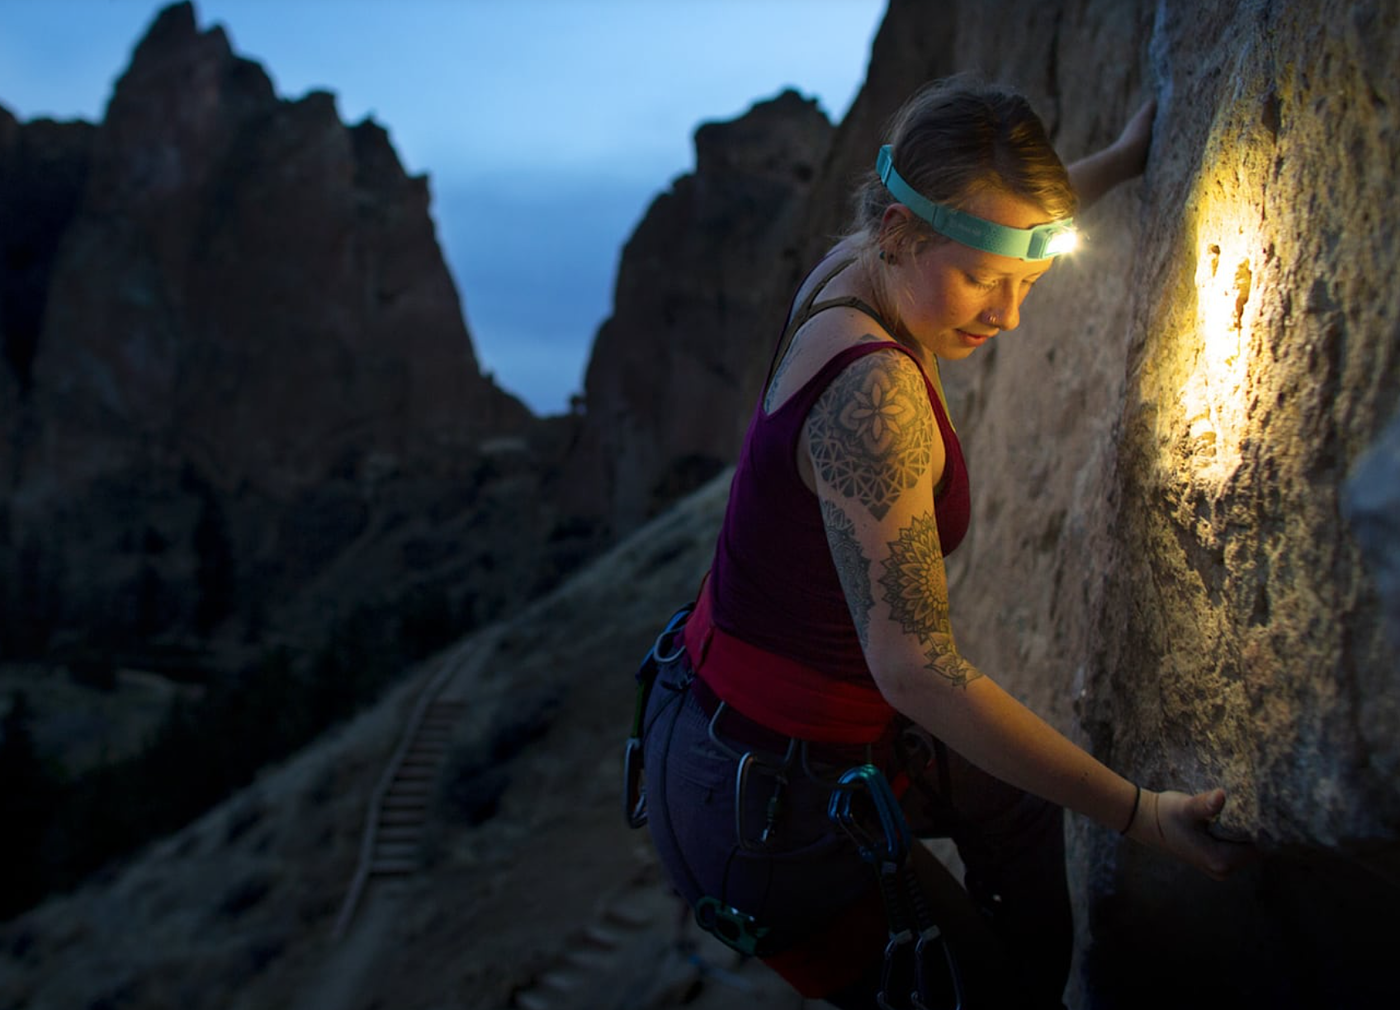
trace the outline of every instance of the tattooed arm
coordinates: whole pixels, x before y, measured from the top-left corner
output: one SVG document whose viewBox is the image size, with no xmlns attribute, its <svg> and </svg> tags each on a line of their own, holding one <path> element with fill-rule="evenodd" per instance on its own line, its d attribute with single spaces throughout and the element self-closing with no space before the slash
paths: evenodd
<svg viewBox="0 0 1400 1010">
<path fill-rule="evenodd" d="M 939 686 L 964 688 L 983 675 L 958 653 L 952 631 L 942 553 L 933 506 L 933 490 L 941 475 L 946 455 L 920 370 L 907 356 L 893 351 L 866 355 L 841 372 L 810 411 L 804 431 L 815 490 L 819 497 L 833 557 L 862 643 L 881 689 L 887 692 L 911 676 L 920 685 L 931 675 Z"/>
<path fill-rule="evenodd" d="M 1203 829 L 1225 801 L 1221 790 L 1198 794 L 1144 792 L 1140 810 L 1134 785 L 1093 758 L 999 687 L 958 652 L 949 615 L 948 589 L 932 498 L 944 465 L 944 449 L 919 368 L 902 353 L 881 351 L 857 359 L 833 381 L 810 411 L 803 431 L 813 487 L 820 501 L 831 552 L 874 680 L 891 705 L 993 775 L 1118 830 L 1132 818 L 1132 836 L 1167 849 L 1213 877 L 1223 876 L 1232 868 L 1230 847 L 1207 836 Z"/>
</svg>

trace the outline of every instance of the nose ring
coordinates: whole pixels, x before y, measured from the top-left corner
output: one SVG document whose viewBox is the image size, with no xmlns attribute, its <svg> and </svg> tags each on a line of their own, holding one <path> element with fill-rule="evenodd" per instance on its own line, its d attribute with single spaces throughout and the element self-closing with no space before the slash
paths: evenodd
<svg viewBox="0 0 1400 1010">
<path fill-rule="evenodd" d="M 994 312 L 987 312 L 986 318 L 989 325 L 995 326 L 999 326 L 999 320 L 997 314 Z"/>
</svg>

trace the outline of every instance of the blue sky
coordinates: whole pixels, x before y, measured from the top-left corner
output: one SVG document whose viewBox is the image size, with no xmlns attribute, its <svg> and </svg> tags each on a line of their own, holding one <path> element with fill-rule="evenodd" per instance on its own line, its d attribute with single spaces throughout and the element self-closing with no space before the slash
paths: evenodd
<svg viewBox="0 0 1400 1010">
<path fill-rule="evenodd" d="M 609 313 L 618 254 L 654 196 L 693 167 L 692 133 L 701 121 L 729 119 L 789 86 L 817 100 L 834 123 L 844 116 L 862 80 L 886 0 L 194 0 L 199 27 L 223 24 L 238 54 L 262 63 L 281 97 L 296 98 L 315 88 L 335 92 L 342 119 L 351 124 L 369 116 L 386 128 L 408 171 L 429 174 L 438 233 L 483 368 L 540 414 L 561 412 L 581 382 L 593 335 Z M 151 0 L 0 0 L 0 103 L 21 118 L 98 119 L 136 43 L 165 3 Z"/>
</svg>

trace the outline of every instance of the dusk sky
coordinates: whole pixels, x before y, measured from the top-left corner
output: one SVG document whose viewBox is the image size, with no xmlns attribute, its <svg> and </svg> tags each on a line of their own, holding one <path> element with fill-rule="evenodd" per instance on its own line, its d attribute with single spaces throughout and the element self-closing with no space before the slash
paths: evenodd
<svg viewBox="0 0 1400 1010">
<path fill-rule="evenodd" d="M 703 121 L 730 119 L 789 86 L 814 99 L 834 123 L 844 116 L 862 81 L 886 0 L 194 0 L 199 27 L 224 26 L 236 53 L 261 63 L 282 98 L 297 99 L 313 88 L 332 91 L 347 124 L 371 117 L 386 128 L 407 170 L 429 175 L 438 232 L 482 367 L 539 414 L 563 412 L 581 382 L 594 333 L 611 311 L 612 285 L 621 248 L 654 197 L 693 166 L 692 132 Z M 98 121 L 133 48 L 165 3 L 152 0 L 0 0 L 0 103 L 23 121 L 39 117 Z"/>
</svg>

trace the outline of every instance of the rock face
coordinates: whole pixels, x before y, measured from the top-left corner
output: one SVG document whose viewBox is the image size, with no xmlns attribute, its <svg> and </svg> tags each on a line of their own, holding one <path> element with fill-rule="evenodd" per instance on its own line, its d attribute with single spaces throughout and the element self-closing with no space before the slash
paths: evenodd
<svg viewBox="0 0 1400 1010">
<path fill-rule="evenodd" d="M 1399 16 L 1391 5 L 1312 2 L 1267 5 L 966 3 L 936 14 L 922 5 L 893 2 L 873 59 L 872 78 L 899 73 L 878 55 L 892 37 L 929 40 L 929 49 L 903 60 L 905 92 L 925 77 L 974 67 L 1025 89 L 1069 160 L 1102 146 L 1145 98 L 1160 101 L 1147 175 L 1083 215 L 1091 243 L 1030 301 L 1019 330 L 946 375 L 973 475 L 974 533 L 952 561 L 952 596 L 961 647 L 1012 690 L 1126 774 L 1156 788 L 1224 785 L 1231 794 L 1221 829 L 1256 839 L 1269 854 L 1261 869 L 1218 887 L 1072 818 L 1085 1006 L 1302 1005 L 1308 992 L 1333 1005 L 1373 1005 L 1381 958 L 1364 916 L 1398 887 L 1400 685 L 1374 582 L 1395 548 L 1355 539 L 1340 508 L 1347 477 L 1395 410 L 1400 296 L 1386 279 L 1396 241 L 1397 204 L 1388 169 L 1400 153 Z M 859 105 L 834 145 L 859 136 L 889 111 Z M 1161 970 L 1169 962 L 1218 978 L 1210 991 Z M 939 46 L 956 58 L 930 68 Z"/>
<path fill-rule="evenodd" d="M 0 246 L 4 267 L 0 274 L 0 340 L 6 367 L 0 370 L 0 386 L 5 404 L 13 404 L 32 387 L 34 357 L 42 327 L 48 282 L 60 239 L 72 220 L 87 174 L 95 128 L 89 124 L 40 121 L 22 126 L 4 109 L 0 107 L 0 180 Z"/>
<path fill-rule="evenodd" d="M 5 352 L 0 453 L 8 509 L 0 540 L 5 595 L 29 610 L 6 628 L 11 643 L 36 647 L 73 633 L 103 642 L 207 632 L 231 618 L 248 628 L 260 625 L 294 603 L 321 616 L 364 600 L 354 575 L 394 587 L 454 555 L 459 579 L 466 528 L 442 530 L 444 515 L 480 524 L 467 514 L 486 474 L 501 468 L 481 447 L 496 435 L 526 436 L 532 420 L 524 407 L 482 377 L 433 231 L 427 179 L 406 176 L 383 129 L 371 122 L 343 126 L 329 93 L 280 101 L 260 66 L 233 55 L 221 29 L 199 32 L 190 3 L 165 8 L 137 48 L 99 127 L 0 121 L 0 240 L 6 253 L 0 283 Z M 421 516 L 439 528 L 408 529 Z"/>
<path fill-rule="evenodd" d="M 1147 174 L 1082 215 L 1090 244 L 1035 292 L 1019 329 L 944 374 L 973 476 L 974 531 L 949 565 L 959 642 L 968 655 L 1070 735 L 1147 787 L 1228 788 L 1221 831 L 1257 840 L 1269 858 L 1228 885 L 1212 885 L 1076 818 L 1070 824 L 1082 953 L 1072 992 L 1083 1006 L 1272 1005 L 1368 1005 L 1384 960 L 1365 922 L 1400 885 L 1400 684 L 1378 591 L 1394 580 L 1394 528 L 1357 496 L 1394 493 L 1367 449 L 1380 438 L 1400 391 L 1400 294 L 1388 280 L 1400 214 L 1390 177 L 1400 151 L 1400 15 L 1392 4 L 1302 0 L 1264 5 L 976 2 L 937 5 L 891 0 L 864 89 L 821 160 L 807 203 L 789 215 L 803 233 L 772 240 L 807 267 L 842 225 L 851 178 L 870 169 L 878 133 L 901 99 L 928 79 L 968 69 L 1018 86 L 1033 100 L 1067 161 L 1106 145 L 1145 99 L 1160 102 Z M 646 353 L 664 365 L 633 380 L 631 403 L 650 395 L 665 408 L 619 410 L 610 438 L 641 444 L 665 416 L 742 426 L 756 390 L 745 387 L 728 415 L 702 386 L 716 369 L 743 382 L 761 382 L 772 324 L 709 370 L 693 366 L 687 382 L 660 378 L 695 342 L 653 309 Z M 623 373 L 605 377 L 620 330 L 600 340 L 590 373 L 590 401 Z M 783 283 L 770 289 L 769 320 L 780 314 L 788 288 L 788 262 L 758 261 Z M 1160 969 L 1169 960 L 1218 979 L 1209 993 Z M 637 510 L 647 488 L 617 480 Z M 621 452 L 654 476 L 665 465 Z M 674 281 L 687 261 L 677 255 L 663 274 Z"/>
</svg>

